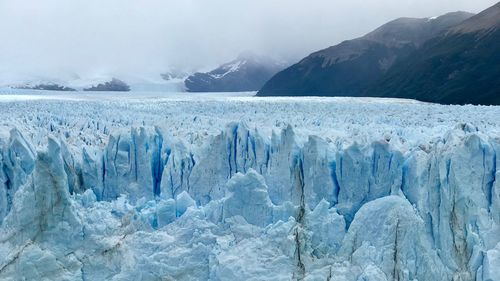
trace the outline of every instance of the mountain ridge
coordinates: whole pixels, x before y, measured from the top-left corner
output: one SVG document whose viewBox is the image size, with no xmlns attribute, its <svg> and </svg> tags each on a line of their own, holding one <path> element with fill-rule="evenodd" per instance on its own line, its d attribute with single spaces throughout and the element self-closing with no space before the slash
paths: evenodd
<svg viewBox="0 0 500 281">
<path fill-rule="evenodd" d="M 470 18 L 466 20 L 460 24 L 452 28 L 449 33 L 467 33 L 476 32 L 482 30 L 495 30 L 500 28 L 500 1 L 498 3 L 489 8 Z"/>
<path fill-rule="evenodd" d="M 434 19 L 428 18 L 400 18 L 389 22 L 362 37 L 344 41 L 339 44 L 313 53 L 294 65 L 278 73 L 267 82 L 258 93 L 258 96 L 277 96 L 296 95 L 313 96 L 317 95 L 324 96 L 361 96 L 365 89 L 378 81 L 393 64 L 399 59 L 410 54 L 426 41 L 435 36 L 442 33 L 450 27 L 474 15 L 466 12 L 452 12 Z"/>
<path fill-rule="evenodd" d="M 185 87 L 188 92 L 228 92 L 255 91 L 259 90 L 269 78 L 286 66 L 282 63 L 272 59 L 255 55 L 253 54 L 245 53 L 240 55 L 234 60 L 224 64 L 209 72 L 198 72 L 188 77 L 185 81 Z"/>
<path fill-rule="evenodd" d="M 484 11 L 450 29 L 446 34 L 432 39 L 425 43 L 422 47 L 403 60 L 397 62 L 377 84 L 367 90 L 366 96 L 409 98 L 429 102 L 435 102 L 449 104 L 469 104 L 500 105 L 500 48 L 500 2 Z"/>
</svg>

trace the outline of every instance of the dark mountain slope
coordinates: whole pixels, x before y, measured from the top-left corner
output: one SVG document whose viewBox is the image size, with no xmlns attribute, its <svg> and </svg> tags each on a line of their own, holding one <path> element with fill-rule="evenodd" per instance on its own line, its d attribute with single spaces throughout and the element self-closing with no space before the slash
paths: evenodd
<svg viewBox="0 0 500 281">
<path fill-rule="evenodd" d="M 258 96 L 306 96 L 310 95 L 331 96 L 360 96 L 371 86 L 382 77 L 395 61 L 409 55 L 427 40 L 440 34 L 449 28 L 472 16 L 472 14 L 463 12 L 455 12 L 433 19 L 423 19 L 401 18 L 386 24 L 361 38 L 345 41 L 340 44 L 312 54 L 296 64 L 275 75 L 259 92 Z"/>
<path fill-rule="evenodd" d="M 367 95 L 372 96 L 411 98 L 425 101 L 452 104 L 473 104 L 500 105 L 500 2 L 494 6 L 458 25 L 444 35 L 434 38 L 426 43 L 418 50 L 406 58 L 395 64 L 381 81 L 367 91 Z"/>
<path fill-rule="evenodd" d="M 75 89 L 65 86 L 60 85 L 55 83 L 40 83 L 42 84 L 37 84 L 33 86 L 28 84 L 29 85 L 16 86 L 12 88 L 19 89 L 27 89 L 34 90 L 53 91 L 76 91 Z"/>
<path fill-rule="evenodd" d="M 120 80 L 115 78 L 112 78 L 112 80 L 107 82 L 103 83 L 83 89 L 85 91 L 121 91 L 125 92 L 130 91 L 130 86 L 123 81 Z"/>
</svg>

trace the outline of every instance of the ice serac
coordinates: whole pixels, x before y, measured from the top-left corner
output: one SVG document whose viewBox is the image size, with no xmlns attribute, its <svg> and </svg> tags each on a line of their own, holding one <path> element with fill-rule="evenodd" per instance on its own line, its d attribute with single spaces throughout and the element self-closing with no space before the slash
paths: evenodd
<svg viewBox="0 0 500 281">
<path fill-rule="evenodd" d="M 387 140 L 383 140 L 366 145 L 355 143 L 337 153 L 335 168 L 337 187 L 338 190 L 337 207 L 340 213 L 346 216 L 349 223 L 357 211 L 363 204 L 372 200 L 392 194 L 397 194 L 402 183 L 402 169 L 403 157 L 402 153 L 392 148 Z"/>
<path fill-rule="evenodd" d="M 411 155 L 405 167 L 406 180 L 403 189 L 409 200 L 416 206 L 425 222 L 427 231 L 431 236 L 435 247 L 441 250 L 440 255 L 447 266 L 453 269 L 457 278 L 468 280 L 474 277 L 479 269 L 483 260 L 484 251 L 493 248 L 498 241 L 499 234 L 498 199 L 497 164 L 497 156 L 498 142 L 487 142 L 478 132 L 470 132 L 470 127 L 451 131 L 444 140 L 438 143 L 434 149 L 426 153 L 416 152 Z"/>
<path fill-rule="evenodd" d="M 498 280 L 500 276 L 500 242 L 493 249 L 489 250 L 485 253 L 484 259 L 483 266 L 482 270 L 478 272 L 478 277 L 485 281 L 489 281 Z"/>
<path fill-rule="evenodd" d="M 272 223 L 273 221 L 273 205 L 270 199 L 267 191 L 267 187 L 264 181 L 264 178 L 252 169 L 246 175 L 238 174 L 232 177 L 228 183 L 227 187 L 229 194 L 228 198 L 223 202 L 223 214 L 224 218 L 229 218 L 238 215 L 243 217 L 248 223 L 264 227 Z"/>
<path fill-rule="evenodd" d="M 56 137 L 50 137 L 37 153 L 19 131 L 12 130 L 8 139 L 2 141 L 0 180 L 0 209 L 3 215 L 0 231 L 0 280 L 28 279 L 89 280 L 233 280 L 240 278 L 247 280 L 480 280 L 485 281 L 498 280 L 500 231 L 499 139 L 467 124 L 462 124 L 430 142 L 411 147 L 405 146 L 396 134 L 373 140 L 329 140 L 317 136 L 299 137 L 291 126 L 267 136 L 243 123 L 231 123 L 217 134 L 195 143 L 171 137 L 159 128 L 137 128 L 113 134 L 105 146 L 75 147 Z"/>
<path fill-rule="evenodd" d="M 341 246 L 346 232 L 346 223 L 344 217 L 338 214 L 337 210 L 334 208 L 330 208 L 330 203 L 323 199 L 316 207 L 315 209 L 310 212 L 306 213 L 305 229 L 309 231 L 308 236 L 308 240 L 310 244 L 311 251 L 311 256 L 317 258 L 322 258 L 330 256 L 336 253 Z"/>
<path fill-rule="evenodd" d="M 47 151 L 41 151 L 37 153 L 34 170 L 25 184 L 20 187 L 14 198 L 12 209 L 5 219 L 0 232 L 0 241 L 2 241 L 3 256 L 0 262 L 0 277 L 5 280 L 16 279 L 21 271 L 24 279 L 29 280 L 55 278 L 61 280 L 73 280 L 78 279 L 81 265 L 72 254 L 75 247 L 81 247 L 80 241 L 83 239 L 81 222 L 75 213 L 73 202 L 70 198 L 68 187 L 68 181 L 61 153 L 61 147 L 58 141 L 49 137 Z M 53 244 L 57 240 L 57 244 Z"/>
<path fill-rule="evenodd" d="M 450 280 L 449 274 L 439 258 L 438 254 L 424 233 L 425 229 L 422 220 L 408 201 L 402 197 L 394 196 L 387 196 L 367 203 L 357 212 L 343 243 L 340 255 L 351 260 L 353 266 L 358 266 L 365 268 L 372 266 L 378 267 L 384 274 L 388 280 L 433 280 L 438 276 L 443 280 Z"/>
<path fill-rule="evenodd" d="M 0 147 L 0 169 L 1 190 L 0 193 L 0 223 L 10 210 L 12 205 L 12 200 L 19 187 L 25 183 L 28 177 L 33 171 L 35 163 L 35 153 L 33 148 L 26 140 L 18 130 L 14 128 L 10 132 L 9 140 L 4 144 L 0 143 L 4 147 Z"/>
<path fill-rule="evenodd" d="M 161 161 L 158 157 L 161 150 L 162 140 L 162 136 L 156 132 L 148 134 L 145 128 L 141 128 L 137 129 L 133 128 L 130 133 L 123 133 L 117 136 L 111 136 L 108 144 L 103 153 L 102 174 L 103 178 L 102 185 L 95 183 L 97 188 L 103 188 L 98 197 L 107 200 L 115 199 L 122 194 L 128 194 L 133 201 L 142 198 L 151 199 L 156 195 L 160 172 L 156 170 L 160 167 Z M 99 170 L 95 173 L 87 173 L 90 175 L 100 175 Z M 96 162 L 89 159 L 92 164 Z M 92 177 L 88 180 L 92 181 Z"/>
</svg>

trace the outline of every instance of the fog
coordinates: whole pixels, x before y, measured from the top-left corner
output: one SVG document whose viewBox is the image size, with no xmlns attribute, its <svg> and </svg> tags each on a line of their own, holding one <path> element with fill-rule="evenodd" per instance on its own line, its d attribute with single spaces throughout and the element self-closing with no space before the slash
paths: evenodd
<svg viewBox="0 0 500 281">
<path fill-rule="evenodd" d="M 458 10 L 478 12 L 494 4 L 494 0 L 276 0 L 59 0 L 0 0 L 0 80 L 6 81 L 31 75 L 62 76 L 124 75 L 155 76 L 171 69 L 193 70 L 206 69 L 234 58 L 242 51 L 249 51 L 293 62 L 314 51 L 364 34 L 384 23 L 398 17 L 430 17 Z"/>
</svg>

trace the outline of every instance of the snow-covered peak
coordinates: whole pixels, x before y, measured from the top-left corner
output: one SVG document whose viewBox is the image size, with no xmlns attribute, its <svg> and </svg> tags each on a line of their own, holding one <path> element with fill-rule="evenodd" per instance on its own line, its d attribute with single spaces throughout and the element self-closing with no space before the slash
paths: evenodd
<svg viewBox="0 0 500 281">
<path fill-rule="evenodd" d="M 216 79 L 219 79 L 231 73 L 239 71 L 247 62 L 247 61 L 248 60 L 244 59 L 242 60 L 238 60 L 222 65 L 218 70 L 210 72 L 209 75 Z"/>
<path fill-rule="evenodd" d="M 223 64 L 217 68 L 209 72 L 203 73 L 196 73 L 188 77 L 185 82 L 188 91 L 199 92 L 216 92 L 221 91 L 225 92 L 238 91 L 255 91 L 260 89 L 266 81 L 279 71 L 283 69 L 286 65 L 273 59 L 251 54 L 241 54 L 238 58 L 228 63 Z"/>
</svg>

